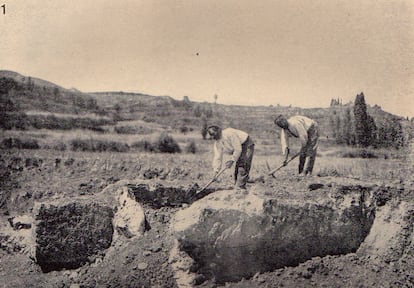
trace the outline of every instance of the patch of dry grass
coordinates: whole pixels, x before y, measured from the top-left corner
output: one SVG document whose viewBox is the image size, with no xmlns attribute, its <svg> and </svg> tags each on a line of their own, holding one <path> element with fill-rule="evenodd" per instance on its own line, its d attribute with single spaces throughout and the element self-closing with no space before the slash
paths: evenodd
<svg viewBox="0 0 414 288">
<path fill-rule="evenodd" d="M 111 120 L 111 118 L 105 116 L 101 116 L 94 113 L 84 113 L 80 114 L 66 113 L 55 113 L 44 111 L 31 110 L 24 112 L 28 115 L 33 115 L 50 116 L 54 116 L 64 118 L 85 118 L 99 120 Z"/>
<path fill-rule="evenodd" d="M 371 153 L 379 156 L 373 159 L 353 158 L 344 158 L 343 155 L 347 153 L 359 155 L 360 149 L 349 147 L 342 147 L 323 140 L 320 144 L 314 170 L 314 175 L 358 178 L 363 179 L 371 179 L 383 181 L 397 181 L 406 176 L 402 168 L 406 154 L 406 150 L 370 149 Z M 133 143 L 143 142 L 155 143 L 161 133 L 158 131 L 148 135 L 105 133 L 81 130 L 61 131 L 40 129 L 27 131 L 3 131 L 1 138 L 14 137 L 24 137 L 29 135 L 37 140 L 41 148 L 64 151 L 70 150 L 72 140 L 77 139 L 88 141 L 92 139 L 96 141 L 109 141 L 126 144 L 132 147 Z M 280 166 L 284 160 L 281 152 L 279 139 L 271 137 L 267 139 L 261 138 L 256 142 L 251 174 L 267 175 L 266 160 L 273 169 Z M 213 154 L 213 141 L 207 141 L 202 139 L 200 131 L 193 131 L 185 134 L 168 129 L 169 133 L 183 149 L 193 142 L 197 148 L 194 156 L 206 163 L 205 171 L 210 171 L 211 161 Z M 297 174 L 298 159 L 294 159 L 287 167 L 282 169 L 280 173 Z M 186 152 L 176 156 L 176 161 L 185 167 L 192 164 L 186 162 L 185 157 Z M 297 141 L 292 141 L 292 155 L 300 149 Z M 132 154 L 139 155 L 144 152 L 137 149 L 132 149 Z M 155 157 L 154 162 L 163 162 L 164 158 Z M 118 158 L 114 157 L 107 161 L 116 162 Z"/>
</svg>

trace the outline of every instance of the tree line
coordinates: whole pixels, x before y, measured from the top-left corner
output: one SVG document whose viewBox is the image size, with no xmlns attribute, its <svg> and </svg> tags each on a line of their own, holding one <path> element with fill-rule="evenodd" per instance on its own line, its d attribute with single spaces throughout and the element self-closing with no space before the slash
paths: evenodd
<svg viewBox="0 0 414 288">
<path fill-rule="evenodd" d="M 334 110 L 329 119 L 333 137 L 337 144 L 344 144 L 353 146 L 366 147 L 370 146 L 376 148 L 384 148 L 393 147 L 397 149 L 402 148 L 405 144 L 404 133 L 399 117 L 384 114 L 384 117 L 377 117 L 377 121 L 368 113 L 364 95 L 361 91 L 356 97 L 353 107 L 348 106 L 344 109 Z"/>
</svg>

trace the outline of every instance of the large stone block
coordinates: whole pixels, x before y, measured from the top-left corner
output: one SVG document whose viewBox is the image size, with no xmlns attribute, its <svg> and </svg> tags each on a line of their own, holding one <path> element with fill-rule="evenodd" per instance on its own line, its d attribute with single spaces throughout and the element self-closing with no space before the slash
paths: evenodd
<svg viewBox="0 0 414 288">
<path fill-rule="evenodd" d="M 179 211 L 175 216 L 172 227 L 176 236 L 179 250 L 185 252 L 192 260 L 193 265 L 189 269 L 203 275 L 207 278 L 215 278 L 216 282 L 236 281 L 244 277 L 248 278 L 259 272 L 269 271 L 280 267 L 296 265 L 313 257 L 348 253 L 355 252 L 368 233 L 373 221 L 374 215 L 365 203 L 364 191 L 352 190 L 340 191 L 321 204 L 312 200 L 292 201 L 288 198 L 282 199 L 272 199 L 262 195 L 243 194 L 233 191 L 220 191 L 196 202 L 186 209 Z"/>
<path fill-rule="evenodd" d="M 36 220 L 33 229 L 35 242 L 34 253 L 37 262 L 45 272 L 64 269 L 75 269 L 86 263 L 93 262 L 96 257 L 105 255 L 107 249 L 114 245 L 115 240 L 120 243 L 126 239 L 142 235 L 145 228 L 145 214 L 141 206 L 128 191 L 125 180 L 106 188 L 92 199 L 88 197 L 66 198 L 43 203 L 36 203 L 34 213 Z"/>
<path fill-rule="evenodd" d="M 63 206 L 45 205 L 41 205 L 36 218 L 38 222 L 36 229 L 36 257 L 37 263 L 41 266 L 43 271 L 47 272 L 53 270 L 70 269 L 77 268 L 86 263 L 91 261 L 91 257 L 97 255 L 106 249 L 110 247 L 114 230 L 112 220 L 114 215 L 113 211 L 110 207 L 106 207 L 96 204 L 71 203 Z"/>
</svg>

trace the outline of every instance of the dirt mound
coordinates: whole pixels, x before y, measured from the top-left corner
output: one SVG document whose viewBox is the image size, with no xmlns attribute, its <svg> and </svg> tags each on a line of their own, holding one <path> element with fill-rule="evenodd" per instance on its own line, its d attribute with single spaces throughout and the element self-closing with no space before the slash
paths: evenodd
<svg viewBox="0 0 414 288">
<path fill-rule="evenodd" d="M 371 228 L 363 233 L 350 232 L 334 241 L 356 236 L 363 241 L 359 253 L 354 253 L 358 245 L 346 250 L 337 252 L 347 254 L 334 256 L 325 254 L 312 254 L 298 262 L 271 267 L 265 272 L 242 274 L 243 279 L 235 283 L 225 282 L 233 279 L 218 278 L 206 276 L 196 277 L 190 287 L 200 284 L 203 287 L 217 287 L 219 282 L 227 287 L 307 287 L 311 286 L 342 287 L 410 287 L 414 286 L 412 271 L 414 266 L 412 220 L 412 209 L 401 202 L 412 203 L 412 195 L 407 186 L 405 189 L 381 186 L 371 186 L 357 180 L 355 185 L 339 185 L 340 181 L 350 184 L 350 179 L 322 178 L 301 179 L 292 177 L 285 179 L 266 179 L 265 183 L 250 183 L 247 196 L 265 196 L 276 201 L 267 205 L 270 217 L 265 221 L 250 225 L 237 222 L 236 217 L 244 219 L 245 215 L 229 212 L 222 214 L 212 211 L 202 212 L 206 219 L 216 219 L 203 228 L 209 235 L 233 235 L 234 241 L 242 241 L 244 236 L 237 237 L 236 229 L 232 230 L 220 229 L 221 225 L 232 222 L 239 224 L 240 231 L 255 229 L 261 232 L 266 221 L 269 225 L 274 220 L 280 226 L 283 235 L 294 235 L 293 231 L 314 231 L 314 225 L 320 225 L 321 230 L 330 219 L 340 221 L 356 215 L 353 225 L 364 227 L 357 215 L 368 214 L 373 207 L 376 216 Z M 65 195 L 72 200 L 73 195 L 79 196 L 82 188 L 89 191 L 84 197 L 92 199 L 102 198 L 115 214 L 118 210 L 111 205 L 117 198 L 113 195 L 124 186 L 129 196 L 142 205 L 147 224 L 143 233 L 127 233 L 134 218 L 129 213 L 121 226 L 126 229 L 121 231 L 114 226 L 99 237 L 105 239 L 112 231 L 119 236 L 112 238 L 110 248 L 103 248 L 104 252 L 95 251 L 75 269 L 71 268 L 43 273 L 37 264 L 29 258 L 24 246 L 19 245 L 24 229 L 14 231 L 8 222 L 2 223 L 10 227 L 0 230 L 0 257 L 5 260 L 0 262 L 0 277 L 9 283 L 8 287 L 69 287 L 74 284 L 83 287 L 177 287 L 174 264 L 169 259 L 174 246 L 174 236 L 169 229 L 172 220 L 176 214 L 195 206 L 209 198 L 219 203 L 225 201 L 236 203 L 230 199 L 239 194 L 236 190 L 208 192 L 209 196 L 197 201 L 188 196 L 199 188 L 194 182 L 195 177 L 186 181 L 163 181 L 160 175 L 150 180 L 139 179 L 119 181 L 97 193 L 80 183 L 87 183 L 92 176 L 81 176 L 86 171 L 80 159 L 70 166 L 60 165 L 56 167 L 54 161 L 44 161 L 39 168 L 31 164 L 26 168 L 24 156 L 16 167 L 22 167 L 25 173 L 43 173 L 48 176 L 63 173 L 77 181 L 75 186 L 67 185 L 71 192 Z M 84 223 L 88 226 L 107 223 L 91 216 L 105 213 L 83 203 L 88 213 L 71 213 L 69 221 L 58 221 L 60 212 L 65 214 L 67 203 L 58 207 L 52 215 L 45 218 L 53 220 L 50 229 L 57 230 L 59 249 L 63 249 L 64 241 L 66 225 L 71 222 L 71 228 L 86 246 L 87 233 L 82 236 L 75 223 Z M 232 249 L 218 261 L 193 267 L 194 271 L 200 269 L 209 272 L 225 271 L 224 258 L 232 259 L 237 256 L 236 265 L 253 267 L 258 264 L 251 259 L 256 254 L 263 260 L 276 248 L 274 244 L 261 247 L 250 256 L 248 249 L 239 247 L 236 254 Z M 37 194 L 41 192 L 44 198 L 60 199 L 57 192 L 21 189 L 20 200 L 39 201 Z M 317 214 L 328 201 L 343 207 L 349 207 L 345 214 L 328 217 L 324 213 Z M 324 243 L 318 237 L 321 233 L 294 244 L 299 248 L 307 247 L 314 250 L 312 239 L 322 247 Z M 101 171 L 106 184 L 116 181 L 107 179 L 122 178 L 122 174 L 116 175 L 107 174 L 104 166 L 94 165 Z M 358 210 L 357 203 L 371 201 L 374 207 L 367 205 Z M 240 204 L 250 205 L 257 201 L 244 201 L 241 194 Z M 205 249 L 206 243 L 200 235 L 199 248 Z M 227 186 L 226 182 L 212 185 L 216 189 Z M 278 237 L 268 237 L 265 239 L 280 242 Z M 194 246 L 188 245 L 185 250 L 194 251 Z M 348 196 L 357 192 L 359 196 L 352 199 Z M 41 184 L 52 183 L 48 177 Z M 122 171 L 136 176 L 136 170 L 128 172 Z M 226 194 L 223 199 L 217 196 L 221 193 Z M 290 206 L 281 205 L 285 199 Z M 397 223 L 399 228 L 394 230 L 386 227 L 396 227 Z M 261 242 L 252 237 L 252 243 Z M 97 164 L 110 163 L 97 160 Z M 200 179 L 201 183 L 206 183 L 208 179 Z M 309 213 L 302 213 L 298 206 Z M 100 246 L 99 240 L 92 245 Z M 211 255 L 220 250 L 211 250 Z M 389 231 L 384 235 L 384 229 Z M 315 204 L 305 206 L 311 202 Z"/>
</svg>

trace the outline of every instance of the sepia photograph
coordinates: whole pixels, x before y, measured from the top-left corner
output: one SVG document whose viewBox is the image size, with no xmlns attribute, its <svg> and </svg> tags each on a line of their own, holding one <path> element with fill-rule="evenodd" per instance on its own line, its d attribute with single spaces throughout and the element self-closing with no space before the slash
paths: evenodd
<svg viewBox="0 0 414 288">
<path fill-rule="evenodd" d="M 0 288 L 112 288 L 116 287 L 157 288 L 223 287 L 240 288 L 306 287 L 414 288 L 414 0 L 126 0 L 120 1 L 98 0 L 0 0 Z"/>
</svg>

